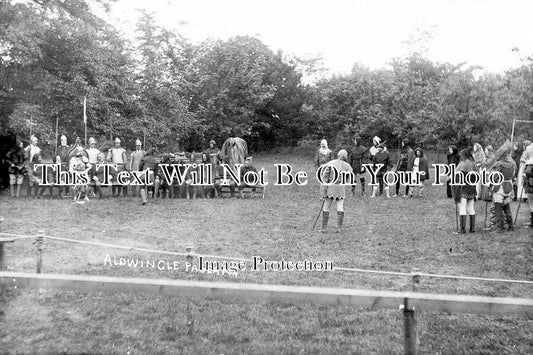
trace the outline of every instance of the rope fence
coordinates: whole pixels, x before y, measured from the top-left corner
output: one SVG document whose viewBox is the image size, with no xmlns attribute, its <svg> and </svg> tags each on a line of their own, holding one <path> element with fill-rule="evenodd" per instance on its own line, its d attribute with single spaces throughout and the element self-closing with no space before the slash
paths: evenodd
<svg viewBox="0 0 533 355">
<path fill-rule="evenodd" d="M 178 252 L 120 245 L 98 242 L 86 241 L 60 237 L 48 236 L 43 233 L 36 236 L 31 236 L 0 232 L 0 236 L 12 237 L 12 240 L 18 240 L 35 238 L 39 238 L 80 244 L 91 245 L 101 247 L 158 254 L 186 257 L 200 257 L 220 260 L 241 261 L 245 261 L 250 262 L 254 260 L 243 257 L 235 257 L 198 253 L 194 252 L 192 246 L 186 247 L 186 252 Z M 407 277 L 418 277 L 437 278 L 475 281 L 508 283 L 533 285 L 533 281 L 525 280 L 508 279 L 498 278 L 489 278 L 469 276 L 455 275 L 438 274 L 418 272 L 402 272 L 343 267 L 334 267 L 334 271 L 353 273 L 363 273 L 385 275 Z"/>
<path fill-rule="evenodd" d="M 178 252 L 136 247 L 50 236 L 39 230 L 37 236 L 0 232 L 0 282 L 10 287 L 29 287 L 86 291 L 98 290 L 102 291 L 144 293 L 159 295 L 234 299 L 238 298 L 292 303 L 303 302 L 315 304 L 348 305 L 373 309 L 384 308 L 400 309 L 403 314 L 403 337 L 405 354 L 418 354 L 419 339 L 416 314 L 421 310 L 431 310 L 452 313 L 470 313 L 527 316 L 533 315 L 533 300 L 522 298 L 503 298 L 456 295 L 422 294 L 415 291 L 421 277 L 455 279 L 475 281 L 513 283 L 532 285 L 533 281 L 422 273 L 417 271 L 401 272 L 343 267 L 334 267 L 333 271 L 411 277 L 413 282 L 413 292 L 398 292 L 367 290 L 339 289 L 297 286 L 262 285 L 245 283 L 216 283 L 180 280 L 158 280 L 117 278 L 97 276 L 41 274 L 43 243 L 45 239 L 56 241 L 143 252 L 186 257 L 191 263 L 193 257 L 202 257 L 222 260 L 249 261 L 253 259 L 196 253 L 191 245 L 186 247 L 186 252 Z M 5 272 L 4 244 L 32 238 L 36 249 L 37 274 Z M 186 317 L 187 334 L 191 336 L 194 332 L 194 316 L 192 310 L 192 300 L 188 297 Z"/>
</svg>

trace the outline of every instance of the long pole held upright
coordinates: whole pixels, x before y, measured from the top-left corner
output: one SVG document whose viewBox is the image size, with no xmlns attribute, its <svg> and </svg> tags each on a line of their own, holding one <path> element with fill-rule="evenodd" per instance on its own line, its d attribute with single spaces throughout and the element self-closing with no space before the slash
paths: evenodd
<svg viewBox="0 0 533 355">
<path fill-rule="evenodd" d="M 513 119 L 512 130 L 511 134 L 511 138 L 510 143 L 511 141 L 511 147 L 513 147 L 514 134 L 515 128 L 516 119 Z"/>
<path fill-rule="evenodd" d="M 86 105 L 86 96 L 84 99 L 83 107 L 83 111 L 84 127 L 85 145 L 86 147 L 87 145 L 87 122 Z"/>
<path fill-rule="evenodd" d="M 55 141 L 55 151 L 53 159 L 54 163 L 57 156 L 58 146 L 58 115 L 56 115 L 56 124 Z"/>
</svg>

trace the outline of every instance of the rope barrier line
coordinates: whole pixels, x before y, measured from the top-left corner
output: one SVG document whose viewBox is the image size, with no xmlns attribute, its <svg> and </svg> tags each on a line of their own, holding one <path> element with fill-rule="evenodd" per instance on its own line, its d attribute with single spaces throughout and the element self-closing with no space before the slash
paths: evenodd
<svg viewBox="0 0 533 355">
<path fill-rule="evenodd" d="M 403 276 L 412 277 L 417 275 L 421 277 L 435 278 L 439 278 L 460 279 L 477 281 L 500 282 L 512 283 L 527 284 L 533 284 L 533 281 L 523 280 L 506 279 L 492 278 L 488 278 L 465 276 L 448 275 L 436 274 L 432 274 L 416 272 L 411 273 L 397 272 L 374 270 L 351 268 L 335 267 L 335 271 L 370 273 L 389 275 Z"/>
<path fill-rule="evenodd" d="M 525 284 L 533 284 L 533 281 L 523 280 L 478 277 L 435 274 L 422 273 L 418 272 L 412 273 L 376 270 L 341 267 L 335 267 L 334 270 L 337 271 L 357 273 L 368 273 L 385 275 L 402 276 L 412 277 L 417 275 L 421 277 L 436 278 L 442 278 L 466 280 L 476 281 L 499 282 Z M 144 252 L 187 257 L 188 256 L 237 261 L 253 261 L 249 258 L 230 257 L 208 254 L 201 254 L 193 252 L 188 253 L 167 251 L 144 248 L 124 246 L 105 243 L 85 241 L 59 237 L 48 236 L 44 235 L 43 237 L 53 240 L 61 241 L 112 248 L 139 251 Z M 19 239 L 25 239 L 34 238 L 37 236 L 27 236 L 0 232 L 0 235 L 4 235 L 17 237 Z"/>
<path fill-rule="evenodd" d="M 179 256 L 193 256 L 200 257 L 198 256 L 220 259 L 232 260 L 237 261 L 248 261 L 252 259 L 243 258 L 227 257 L 212 255 L 204 254 L 200 254 L 192 252 L 188 253 L 167 251 L 151 249 L 144 248 L 123 246 L 105 243 L 82 241 L 73 239 L 57 237 L 47 236 L 43 237 L 54 240 L 72 242 L 76 243 L 92 245 L 121 249 L 132 250 L 152 253 Z"/>
<path fill-rule="evenodd" d="M 337 271 L 353 272 L 370 273 L 382 274 L 386 275 L 405 276 L 412 276 L 415 275 L 411 273 L 397 272 L 388 271 L 374 270 L 363 269 L 351 268 L 339 267 L 335 267 L 334 270 Z"/>
<path fill-rule="evenodd" d="M 15 234 L 9 233 L 5 233 L 1 232 L 0 235 L 2 235 L 12 237 L 16 240 L 24 239 L 35 238 L 35 236 L 28 236 Z"/>
</svg>

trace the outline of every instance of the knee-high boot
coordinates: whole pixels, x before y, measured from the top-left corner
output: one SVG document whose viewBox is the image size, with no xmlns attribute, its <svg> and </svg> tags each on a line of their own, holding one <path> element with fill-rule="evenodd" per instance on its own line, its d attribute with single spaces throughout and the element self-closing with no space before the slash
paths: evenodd
<svg viewBox="0 0 533 355">
<path fill-rule="evenodd" d="M 361 196 L 366 196 L 365 189 L 365 178 L 360 178 L 361 188 Z"/>
<path fill-rule="evenodd" d="M 505 219 L 508 227 L 508 230 L 513 231 L 514 231 L 513 218 L 509 203 L 508 203 L 503 206 L 503 211 L 505 215 Z"/>
<path fill-rule="evenodd" d="M 475 215 L 470 215 L 470 228 L 469 232 L 471 233 L 475 233 Z"/>
<path fill-rule="evenodd" d="M 327 226 L 329 218 L 329 211 L 323 211 L 322 214 L 323 219 L 322 220 L 322 227 L 321 232 L 324 233 L 327 231 Z"/>
<path fill-rule="evenodd" d="M 496 231 L 499 232 L 503 232 L 504 218 L 503 206 L 502 203 L 494 203 L 495 207 L 496 225 Z"/>
<path fill-rule="evenodd" d="M 340 232 L 342 231 L 343 219 L 344 215 L 344 211 L 338 211 L 337 214 L 337 224 L 338 230 L 336 231 Z"/>
<path fill-rule="evenodd" d="M 461 234 L 466 233 L 466 215 L 460 215 L 460 232 Z"/>
</svg>

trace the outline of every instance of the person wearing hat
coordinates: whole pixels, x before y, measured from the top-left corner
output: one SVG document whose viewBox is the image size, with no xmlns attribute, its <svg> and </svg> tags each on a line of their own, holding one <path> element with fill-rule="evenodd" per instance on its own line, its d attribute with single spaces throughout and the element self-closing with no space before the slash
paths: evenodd
<svg viewBox="0 0 533 355">
<path fill-rule="evenodd" d="M 130 155 L 129 166 L 129 170 L 132 171 L 139 171 L 139 166 L 141 161 L 145 154 L 145 152 L 141 149 L 142 145 L 140 140 L 138 138 L 135 143 L 135 151 L 133 151 Z M 133 195 L 136 196 L 139 189 L 139 186 L 134 186 L 133 189 Z"/>
<path fill-rule="evenodd" d="M 9 151 L 6 156 L 5 160 L 8 166 L 8 171 L 10 179 L 10 194 L 12 198 L 20 197 L 20 192 L 23 184 L 24 176 L 27 172 L 26 166 L 27 162 L 22 141 L 17 140 L 16 146 Z"/>
<path fill-rule="evenodd" d="M 322 139 L 320 144 L 320 148 L 319 148 L 315 158 L 315 165 L 317 168 L 324 164 L 325 164 L 333 159 L 333 153 L 328 147 L 328 143 L 326 139 Z"/>
<path fill-rule="evenodd" d="M 342 149 L 337 153 L 337 159 L 328 162 L 326 168 L 323 172 L 323 181 L 332 183 L 334 184 L 327 186 L 321 183 L 320 190 L 320 198 L 325 200 L 323 206 L 322 213 L 323 219 L 321 232 L 326 233 L 329 218 L 330 208 L 334 200 L 336 202 L 337 218 L 337 232 L 341 232 L 343 223 L 344 213 L 345 186 L 341 184 L 341 172 L 353 173 L 352 167 L 347 163 L 348 155 L 346 150 Z M 334 173 L 333 166 L 339 174 L 336 181 L 331 181 L 334 176 Z"/>
<path fill-rule="evenodd" d="M 378 152 L 378 148 L 381 143 L 381 139 L 377 136 L 376 135 L 373 139 L 373 146 L 369 149 L 370 157 L 370 161 L 372 161 L 375 155 Z"/>
<path fill-rule="evenodd" d="M 216 147 L 216 141 L 214 140 L 210 140 L 209 143 L 209 148 L 206 149 L 204 153 L 206 154 L 209 160 L 213 166 L 217 165 L 220 152 L 220 149 Z"/>
<path fill-rule="evenodd" d="M 368 149 L 364 146 L 360 144 L 360 137 L 356 136 L 353 141 L 355 146 L 351 149 L 349 158 L 351 166 L 355 175 L 355 181 L 359 180 L 361 184 L 361 196 L 366 196 L 365 189 L 365 168 L 362 166 L 368 162 Z M 355 193 L 356 185 L 353 185 L 351 190 L 353 195 Z"/>
<path fill-rule="evenodd" d="M 121 141 L 117 136 L 114 142 L 114 147 L 109 149 L 107 156 L 107 161 L 113 164 L 117 164 L 117 171 L 113 173 L 113 185 L 112 189 L 113 197 L 120 196 L 121 189 L 124 197 L 127 197 L 127 186 L 121 186 L 117 185 L 116 177 L 118 173 L 127 169 L 126 162 L 126 150 L 121 147 Z"/>
<path fill-rule="evenodd" d="M 470 232 L 475 232 L 475 209 L 474 204 L 477 193 L 476 188 L 477 184 L 468 184 L 465 179 L 464 184 L 455 186 L 453 186 L 453 191 L 454 199 L 459 208 L 460 222 L 460 233 L 466 233 L 466 225 L 467 215 L 470 216 Z M 469 147 L 460 151 L 459 154 L 460 158 L 460 162 L 456 169 L 456 171 L 462 174 L 464 179 L 469 172 L 478 172 L 472 155 L 473 148 Z"/>
<path fill-rule="evenodd" d="M 385 144 L 382 143 L 377 146 L 377 151 L 373 157 L 372 162 L 374 171 L 378 170 L 377 169 L 377 165 L 383 165 L 376 174 L 377 180 L 379 187 L 379 194 L 382 195 L 384 189 L 387 198 L 391 198 L 389 186 L 384 183 L 384 175 L 391 166 L 390 161 L 390 155 L 386 149 Z M 376 197 L 378 186 L 373 186 L 371 198 Z"/>
</svg>

